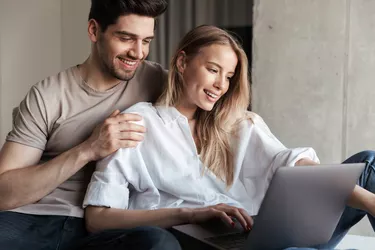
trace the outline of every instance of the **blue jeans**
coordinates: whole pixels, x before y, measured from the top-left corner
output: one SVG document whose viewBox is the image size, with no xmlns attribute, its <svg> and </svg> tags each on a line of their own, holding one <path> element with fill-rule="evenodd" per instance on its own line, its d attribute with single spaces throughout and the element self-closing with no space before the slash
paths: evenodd
<svg viewBox="0 0 375 250">
<path fill-rule="evenodd" d="M 0 212 L 0 249 L 13 250 L 90 250 L 136 250 L 177 250 L 181 249 L 179 244 L 175 237 L 170 233 L 163 229 L 155 227 L 140 227 L 132 229 L 122 230 L 109 230 L 90 235 L 86 232 L 84 219 L 64 216 L 32 215 L 13 212 Z"/>
<path fill-rule="evenodd" d="M 313 248 L 287 248 L 290 249 L 296 249 L 300 250 L 305 249 L 334 249 L 348 232 L 350 228 L 360 221 L 366 214 L 370 222 L 374 231 L 375 231 L 375 218 L 363 211 L 349 207 L 346 207 L 334 232 L 332 237 L 327 244 L 317 246 Z M 366 163 L 366 166 L 357 183 L 358 185 L 371 192 L 375 194 L 375 151 L 363 151 L 356 154 L 347 159 L 342 163 Z"/>
</svg>

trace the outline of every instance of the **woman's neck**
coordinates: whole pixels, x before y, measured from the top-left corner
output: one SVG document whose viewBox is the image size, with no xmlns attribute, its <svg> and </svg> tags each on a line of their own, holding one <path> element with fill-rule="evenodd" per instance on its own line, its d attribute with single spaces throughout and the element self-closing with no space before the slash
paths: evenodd
<svg viewBox="0 0 375 250">
<path fill-rule="evenodd" d="M 176 109 L 190 121 L 195 119 L 195 114 L 197 110 L 197 107 L 195 105 L 179 104 L 180 105 L 176 105 Z"/>
</svg>

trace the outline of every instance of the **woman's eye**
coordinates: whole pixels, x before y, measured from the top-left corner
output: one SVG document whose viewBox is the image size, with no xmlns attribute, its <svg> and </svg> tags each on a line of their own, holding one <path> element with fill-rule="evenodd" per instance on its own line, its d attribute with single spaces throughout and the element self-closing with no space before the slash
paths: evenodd
<svg viewBox="0 0 375 250">
<path fill-rule="evenodd" d="M 218 71 L 215 69 L 208 69 L 209 71 L 213 73 L 217 73 Z"/>
</svg>

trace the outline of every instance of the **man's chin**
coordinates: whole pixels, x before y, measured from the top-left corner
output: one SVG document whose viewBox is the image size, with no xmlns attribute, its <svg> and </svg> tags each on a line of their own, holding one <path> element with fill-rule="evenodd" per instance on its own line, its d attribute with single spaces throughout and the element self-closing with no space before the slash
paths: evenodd
<svg viewBox="0 0 375 250">
<path fill-rule="evenodd" d="M 121 80 L 122 81 L 129 81 L 133 78 L 134 78 L 136 71 L 135 69 L 134 71 L 125 73 L 117 74 L 115 75 L 117 79 Z"/>
</svg>

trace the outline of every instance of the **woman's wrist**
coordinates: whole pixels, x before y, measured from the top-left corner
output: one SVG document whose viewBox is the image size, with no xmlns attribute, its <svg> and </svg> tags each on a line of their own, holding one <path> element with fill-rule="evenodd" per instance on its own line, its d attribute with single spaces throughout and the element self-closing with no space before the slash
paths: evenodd
<svg viewBox="0 0 375 250">
<path fill-rule="evenodd" d="M 192 219 L 193 211 L 191 208 L 180 208 L 178 211 L 179 217 L 178 215 L 180 222 L 181 220 L 181 224 L 184 224 L 191 223 Z"/>
</svg>

